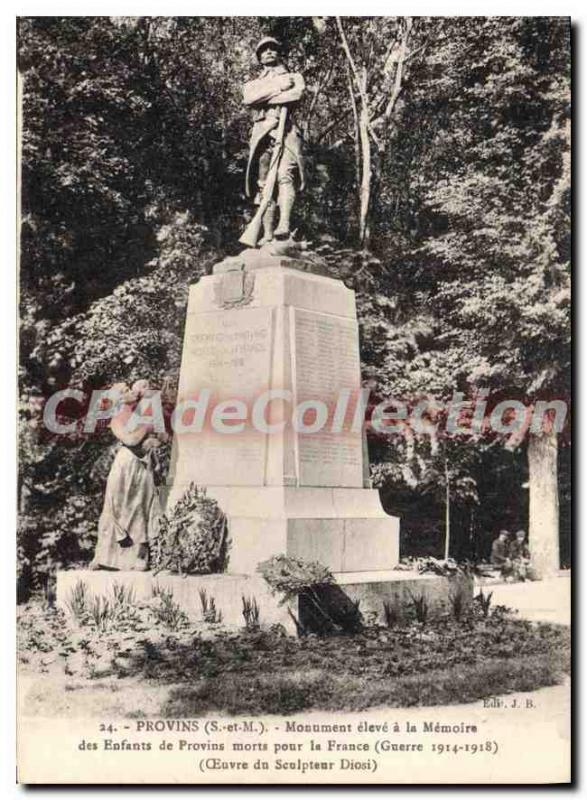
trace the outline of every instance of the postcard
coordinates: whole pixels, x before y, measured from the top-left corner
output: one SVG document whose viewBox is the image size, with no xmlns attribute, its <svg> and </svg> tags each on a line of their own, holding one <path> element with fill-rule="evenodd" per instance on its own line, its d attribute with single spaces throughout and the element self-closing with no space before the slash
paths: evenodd
<svg viewBox="0 0 587 800">
<path fill-rule="evenodd" d="M 570 114 L 571 24 L 567 17 L 185 17 L 18 17 L 19 308 L 18 661 L 18 782 L 28 784 L 563 784 L 571 782 Z"/>
</svg>

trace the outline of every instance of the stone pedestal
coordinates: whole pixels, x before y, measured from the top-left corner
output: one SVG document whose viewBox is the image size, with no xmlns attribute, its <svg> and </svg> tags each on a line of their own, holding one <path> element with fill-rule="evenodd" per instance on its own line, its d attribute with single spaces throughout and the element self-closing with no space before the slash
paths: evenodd
<svg viewBox="0 0 587 800">
<path fill-rule="evenodd" d="M 65 611 L 80 580 L 90 597 L 113 598 L 116 586 L 125 585 L 139 602 L 150 601 L 156 588 L 170 590 L 176 603 L 195 621 L 202 619 L 200 591 L 213 598 L 225 624 L 243 627 L 245 599 L 258 604 L 262 627 L 278 623 L 291 633 L 296 633 L 295 617 L 310 631 L 313 611 L 302 597 L 285 606 L 256 571 L 258 563 L 278 553 L 320 562 L 331 570 L 337 583 L 325 590 L 324 602 L 356 604 L 365 621 L 386 625 L 414 617 L 416 605 L 424 603 L 430 618 L 449 613 L 457 593 L 467 606 L 472 600 L 472 581 L 394 570 L 399 560 L 399 519 L 384 514 L 377 492 L 370 488 L 360 395 L 360 364 L 354 294 L 339 281 L 307 271 L 308 261 L 250 251 L 241 258 L 227 260 L 190 289 L 167 503 L 169 508 L 193 482 L 206 488 L 229 517 L 229 572 L 221 574 L 183 576 L 145 572 L 61 571 L 57 574 L 57 604 Z M 326 404 L 326 419 L 317 432 L 299 431 L 292 424 L 292 411 L 308 400 Z M 264 408 L 265 431 L 253 418 L 257 400 L 271 389 L 283 393 Z M 311 429 L 313 412 L 305 422 Z"/>
<path fill-rule="evenodd" d="M 181 410 L 176 418 L 168 506 L 174 503 L 192 482 L 206 487 L 230 518 L 229 574 L 253 574 L 259 561 L 280 553 L 319 561 L 336 573 L 390 570 L 398 563 L 399 520 L 384 514 L 377 494 L 369 484 L 361 402 L 359 343 L 354 294 L 341 281 L 306 271 L 307 262 L 248 251 L 244 258 L 228 259 L 190 289 L 178 398 Z M 305 426 L 296 431 L 293 418 L 296 407 Z M 325 405 L 316 410 L 315 400 Z M 177 429 L 180 418 L 185 429 Z"/>
<path fill-rule="evenodd" d="M 152 600 L 155 588 L 171 591 L 174 600 L 195 624 L 203 619 L 200 592 L 204 591 L 209 599 L 213 599 L 224 624 L 233 627 L 244 627 L 243 597 L 256 602 L 260 610 L 260 623 L 263 628 L 278 623 L 293 635 L 297 632 L 292 614 L 305 625 L 304 603 L 296 600 L 289 605 L 281 604 L 261 575 L 230 575 L 224 574 L 183 576 L 145 572 L 121 572 L 78 570 L 62 570 L 57 573 L 56 602 L 58 607 L 69 613 L 72 593 L 82 583 L 89 603 L 96 596 L 114 603 L 114 589 L 121 586 L 131 592 L 136 603 L 144 603 Z M 472 580 L 464 577 L 453 579 L 427 574 L 422 575 L 407 571 L 355 572 L 334 573 L 338 588 L 344 593 L 346 599 L 358 604 L 365 620 L 371 620 L 381 625 L 391 624 L 391 617 L 399 622 L 415 618 L 414 601 L 424 599 L 429 621 L 452 612 L 452 599 L 458 591 L 465 607 L 471 606 L 473 590 Z"/>
<path fill-rule="evenodd" d="M 235 574 L 253 574 L 258 563 L 276 554 L 281 553 L 312 561 L 318 561 L 334 572 L 351 572 L 389 569 L 399 561 L 399 521 L 386 515 L 380 506 L 378 494 L 375 490 L 361 489 L 290 487 L 234 487 L 208 486 L 208 493 L 216 499 L 229 518 L 230 541 L 228 571 Z"/>
</svg>

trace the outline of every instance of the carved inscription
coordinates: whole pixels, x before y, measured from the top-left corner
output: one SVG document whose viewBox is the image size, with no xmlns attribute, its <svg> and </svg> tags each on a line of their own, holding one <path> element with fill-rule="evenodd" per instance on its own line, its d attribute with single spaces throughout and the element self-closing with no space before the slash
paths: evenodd
<svg viewBox="0 0 587 800">
<path fill-rule="evenodd" d="M 271 348 L 271 309 L 257 308 L 213 313 L 201 313 L 188 316 L 181 374 L 180 399 L 199 397 L 202 389 L 210 389 L 209 409 L 200 433 L 178 435 L 178 473 L 188 480 L 205 485 L 262 485 L 264 481 L 266 436 L 253 428 L 247 423 L 242 433 L 217 433 L 210 426 L 210 409 L 223 400 L 242 400 L 249 412 L 256 398 L 269 387 Z M 183 421 L 190 424 L 189 411 Z"/>
<path fill-rule="evenodd" d="M 342 389 L 351 390 L 354 397 L 360 389 L 360 364 L 358 344 L 358 328 L 355 320 L 312 312 L 295 310 L 295 386 L 298 403 L 305 400 L 320 400 L 328 406 L 329 418 L 327 425 L 318 433 L 298 434 L 299 483 L 303 486 L 362 487 L 363 483 L 362 468 L 362 436 L 360 432 L 350 433 L 348 419 L 343 433 L 330 433 L 330 425 L 336 402 Z"/>
</svg>

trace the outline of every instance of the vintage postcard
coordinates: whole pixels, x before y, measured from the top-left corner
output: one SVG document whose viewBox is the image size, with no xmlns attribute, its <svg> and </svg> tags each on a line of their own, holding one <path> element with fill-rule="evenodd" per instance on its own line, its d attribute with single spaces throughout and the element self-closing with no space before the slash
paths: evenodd
<svg viewBox="0 0 587 800">
<path fill-rule="evenodd" d="M 571 21 L 555 16 L 235 17 L 22 16 L 17 19 L 19 212 L 18 781 L 23 784 L 561 784 L 571 782 L 570 129 Z"/>
</svg>

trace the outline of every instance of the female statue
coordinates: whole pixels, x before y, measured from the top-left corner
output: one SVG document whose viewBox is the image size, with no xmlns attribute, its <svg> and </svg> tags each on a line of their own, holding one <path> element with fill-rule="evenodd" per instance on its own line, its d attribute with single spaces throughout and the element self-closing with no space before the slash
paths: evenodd
<svg viewBox="0 0 587 800">
<path fill-rule="evenodd" d="M 148 398 L 151 390 L 147 381 L 136 381 L 130 390 L 124 385 L 121 410 L 111 419 L 110 428 L 121 444 L 108 475 L 103 509 L 98 526 L 98 538 L 95 554 L 90 568 L 95 569 L 129 570 L 144 571 L 148 569 L 149 551 L 148 543 L 158 535 L 159 519 L 162 514 L 154 475 L 157 463 L 156 449 L 162 444 L 148 425 L 142 425 L 131 431 L 127 430 L 127 423 L 139 402 L 144 398 Z"/>
</svg>

